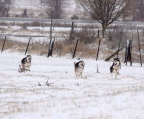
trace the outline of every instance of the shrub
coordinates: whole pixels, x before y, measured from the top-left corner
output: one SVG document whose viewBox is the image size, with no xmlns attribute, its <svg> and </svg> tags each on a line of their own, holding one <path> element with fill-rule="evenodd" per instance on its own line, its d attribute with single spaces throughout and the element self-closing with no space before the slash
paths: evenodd
<svg viewBox="0 0 144 119">
<path fill-rule="evenodd" d="M 79 19 L 79 17 L 75 14 L 74 13 L 71 17 L 71 19 Z"/>
</svg>

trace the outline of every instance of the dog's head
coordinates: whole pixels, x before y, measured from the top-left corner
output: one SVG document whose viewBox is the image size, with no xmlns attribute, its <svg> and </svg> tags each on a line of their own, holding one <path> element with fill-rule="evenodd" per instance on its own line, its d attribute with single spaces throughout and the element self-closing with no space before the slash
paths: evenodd
<svg viewBox="0 0 144 119">
<path fill-rule="evenodd" d="M 85 64 L 84 61 L 79 61 L 79 67 L 84 67 Z"/>
<path fill-rule="evenodd" d="M 84 61 L 80 61 L 76 63 L 75 61 L 74 64 L 75 68 L 82 68 L 83 66 L 83 69 L 85 64 Z"/>
<path fill-rule="evenodd" d="M 114 62 L 113 60 L 114 65 L 118 66 L 119 64 L 120 66 L 120 62 L 119 58 L 114 58 Z"/>
<path fill-rule="evenodd" d="M 31 55 L 27 55 L 27 61 L 30 62 L 31 62 L 32 58 Z"/>
</svg>

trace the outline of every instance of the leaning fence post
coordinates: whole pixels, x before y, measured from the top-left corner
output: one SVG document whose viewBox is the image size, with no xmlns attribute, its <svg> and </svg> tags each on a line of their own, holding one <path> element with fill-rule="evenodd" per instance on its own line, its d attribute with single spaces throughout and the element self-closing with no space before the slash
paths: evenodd
<svg viewBox="0 0 144 119">
<path fill-rule="evenodd" d="M 3 52 L 5 43 L 6 41 L 6 35 L 5 37 L 2 48 L 1 53 Z"/>
<path fill-rule="evenodd" d="M 53 40 L 52 38 L 50 45 L 49 46 L 48 58 L 50 56 L 52 56 L 53 48 L 55 40 L 55 36 Z"/>
<path fill-rule="evenodd" d="M 53 11 L 51 11 L 51 18 L 50 31 L 50 40 L 48 52 L 47 57 L 51 56 L 50 55 L 49 53 L 50 51 L 50 47 L 52 39 L 52 32 L 53 20 Z"/>
<path fill-rule="evenodd" d="M 26 55 L 29 45 L 31 38 L 30 36 L 30 38 L 25 51 L 25 55 Z"/>
<path fill-rule="evenodd" d="M 132 66 L 132 62 L 133 64 L 132 60 L 133 62 L 132 57 L 133 44 L 133 30 L 132 32 L 132 36 L 131 49 L 131 62 L 130 66 Z"/>
<path fill-rule="evenodd" d="M 132 46 L 130 45 L 132 45 L 132 41 L 129 39 L 128 38 L 126 45 L 125 59 L 125 62 L 127 66 L 127 62 L 130 61 L 130 65 L 132 65 L 131 54 L 131 50 Z"/>
<path fill-rule="evenodd" d="M 140 44 L 139 33 L 137 29 L 138 41 L 139 49 L 140 57 L 140 61 L 142 67 L 142 63 L 141 50 Z"/>
<path fill-rule="evenodd" d="M 55 36 L 54 39 L 52 42 L 52 50 L 51 55 L 52 57 L 53 49 L 55 40 Z"/>
<path fill-rule="evenodd" d="M 76 53 L 78 42 L 78 38 L 75 46 L 75 48 L 72 58 L 74 58 Z"/>
<path fill-rule="evenodd" d="M 97 51 L 96 62 L 97 60 L 99 55 L 99 51 L 100 47 L 101 39 L 99 39 L 98 49 Z M 98 31 L 98 39 L 99 37 L 99 29 Z"/>
</svg>

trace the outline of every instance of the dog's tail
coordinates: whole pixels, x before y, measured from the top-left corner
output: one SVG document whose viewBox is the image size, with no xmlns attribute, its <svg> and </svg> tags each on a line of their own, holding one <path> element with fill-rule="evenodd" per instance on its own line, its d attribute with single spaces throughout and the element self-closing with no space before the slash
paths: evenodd
<svg viewBox="0 0 144 119">
<path fill-rule="evenodd" d="M 76 62 L 74 62 L 74 71 L 76 67 L 76 65 L 75 67 Z"/>
<path fill-rule="evenodd" d="M 113 69 L 112 65 L 110 68 L 110 73 L 112 73 Z"/>
</svg>

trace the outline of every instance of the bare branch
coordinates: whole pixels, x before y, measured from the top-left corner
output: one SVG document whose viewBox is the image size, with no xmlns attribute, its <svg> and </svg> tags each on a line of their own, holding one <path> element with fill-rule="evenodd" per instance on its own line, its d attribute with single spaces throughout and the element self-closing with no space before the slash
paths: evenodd
<svg viewBox="0 0 144 119">
<path fill-rule="evenodd" d="M 0 0 L 0 16 L 5 17 L 3 16 L 7 16 L 8 18 L 9 14 L 8 11 L 9 13 L 9 8 L 11 4 L 11 0 Z"/>
<path fill-rule="evenodd" d="M 54 19 L 58 19 L 62 17 L 63 10 L 64 6 L 65 0 L 43 0 L 42 3 L 44 3 L 47 7 L 48 8 L 47 12 L 48 10 L 47 14 L 50 15 L 51 13 L 49 12 L 53 11 L 53 17 Z"/>
<path fill-rule="evenodd" d="M 112 23 L 123 15 L 123 13 L 127 10 L 128 6 L 131 1 L 132 0 L 78 0 L 78 4 L 80 4 L 84 10 L 85 12 L 89 13 L 89 14 L 92 19 L 97 20 L 100 24 L 101 22 L 102 28 L 102 33 L 104 37 L 104 33 L 108 25 L 112 24 Z"/>
</svg>

